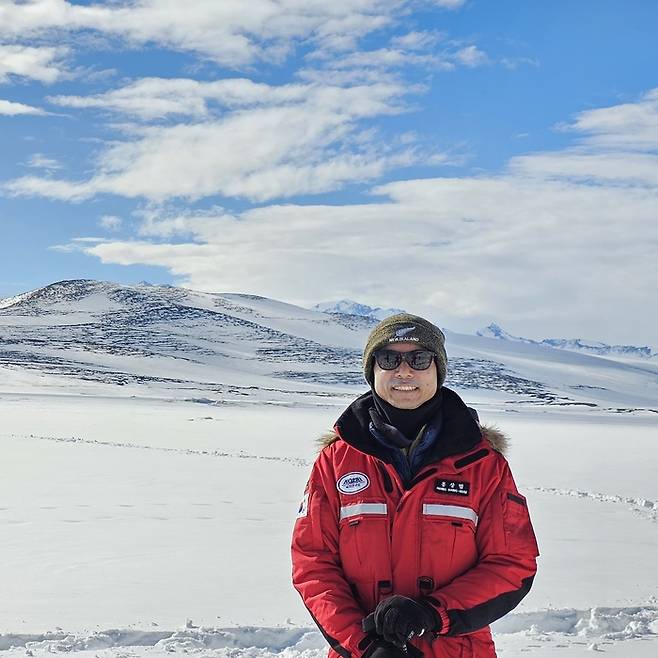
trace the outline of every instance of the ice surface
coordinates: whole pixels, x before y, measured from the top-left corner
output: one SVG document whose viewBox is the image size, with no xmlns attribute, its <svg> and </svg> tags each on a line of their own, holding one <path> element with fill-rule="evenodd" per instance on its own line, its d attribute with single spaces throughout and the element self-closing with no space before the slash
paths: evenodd
<svg viewBox="0 0 658 658">
<path fill-rule="evenodd" d="M 164 656 L 173 652 L 214 656 L 318 658 L 326 653 L 325 645 L 289 582 L 289 538 L 294 515 L 316 449 L 314 439 L 332 424 L 341 407 L 309 408 L 259 406 L 237 407 L 134 399 L 26 395 L 0 395 L 2 474 L 0 481 L 0 527 L 3 557 L 0 563 L 0 652 L 7 657 L 65 652 L 84 657 Z M 518 609 L 494 625 L 500 656 L 585 656 L 598 649 L 610 656 L 658 656 L 658 574 L 654 566 L 658 543 L 655 502 L 658 498 L 655 450 L 656 422 L 651 418 L 527 412 L 509 413 L 490 400 L 482 416 L 512 436 L 510 460 L 521 489 L 527 493 L 541 548 L 540 569 L 533 591 Z"/>
</svg>

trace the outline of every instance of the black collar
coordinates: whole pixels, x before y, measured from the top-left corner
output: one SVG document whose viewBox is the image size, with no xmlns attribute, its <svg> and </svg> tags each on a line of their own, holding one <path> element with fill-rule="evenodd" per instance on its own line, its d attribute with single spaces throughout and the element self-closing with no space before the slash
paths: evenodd
<svg viewBox="0 0 658 658">
<path fill-rule="evenodd" d="M 426 463 L 433 463 L 447 456 L 469 451 L 481 441 L 482 437 L 480 428 L 471 411 L 457 394 L 450 389 L 443 387 L 441 411 L 442 415 L 441 431 L 432 449 L 427 456 Z M 368 391 L 353 402 L 336 421 L 335 429 L 341 438 L 359 451 L 372 455 L 386 462 L 390 462 L 390 455 L 371 435 L 369 429 L 370 420 L 369 409 L 374 407 L 372 391 Z"/>
</svg>

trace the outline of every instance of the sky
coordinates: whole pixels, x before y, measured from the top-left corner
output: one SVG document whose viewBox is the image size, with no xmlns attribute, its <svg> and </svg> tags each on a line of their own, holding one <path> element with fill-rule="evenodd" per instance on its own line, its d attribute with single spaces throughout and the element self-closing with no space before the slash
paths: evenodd
<svg viewBox="0 0 658 658">
<path fill-rule="evenodd" d="M 129 284 L 146 281 L 207 291 L 257 294 L 305 306 L 347 298 L 374 306 L 402 308 L 428 317 L 450 330 L 471 333 L 494 320 L 512 334 L 533 338 L 562 337 L 658 347 L 658 40 L 658 4 L 650 0 L 559 0 L 529 3 L 477 0 L 239 0 L 68 2 L 64 0 L 0 1 L 0 297 L 7 297 L 63 279 L 91 278 Z"/>
</svg>

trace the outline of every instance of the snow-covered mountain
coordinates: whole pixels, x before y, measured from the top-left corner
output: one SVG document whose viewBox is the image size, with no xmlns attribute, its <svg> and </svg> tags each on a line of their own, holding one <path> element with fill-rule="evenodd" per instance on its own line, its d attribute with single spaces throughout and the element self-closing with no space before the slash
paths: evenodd
<svg viewBox="0 0 658 658">
<path fill-rule="evenodd" d="M 359 315 L 315 311 L 258 296 L 230 293 L 204 293 L 168 286 L 137 285 L 127 286 L 88 280 L 62 281 L 0 302 L 0 391 L 146 396 L 211 403 L 333 404 L 366 389 L 361 367 L 362 348 L 375 320 Z M 648 360 L 641 364 L 553 349 L 545 345 L 447 333 L 447 347 L 450 360 L 447 384 L 476 398 L 503 404 L 555 405 L 622 410 L 658 407 L 658 365 Z"/>
<path fill-rule="evenodd" d="M 658 356 L 649 346 L 617 345 L 610 345 L 596 341 L 590 341 L 582 339 L 565 339 L 549 338 L 541 341 L 541 343 L 556 348 L 583 352 L 605 356 L 614 356 L 636 358 L 650 358 Z"/>
<path fill-rule="evenodd" d="M 492 323 L 484 328 L 477 331 L 476 334 L 478 336 L 511 341 L 529 343 L 534 343 L 530 340 L 514 336 L 508 333 L 495 323 Z"/>
<path fill-rule="evenodd" d="M 341 301 L 319 303 L 312 308 L 323 313 L 361 316 L 378 321 L 382 320 L 392 315 L 404 312 L 402 309 L 373 307 L 357 302 L 350 300 L 339 300 Z"/>
<path fill-rule="evenodd" d="M 577 338 L 573 339 L 549 338 L 540 341 L 511 335 L 494 322 L 486 327 L 477 331 L 477 336 L 536 345 L 545 345 L 554 348 L 603 356 L 634 358 L 652 358 L 658 356 L 649 346 L 611 345 L 596 341 L 591 341 Z"/>
<path fill-rule="evenodd" d="M 63 281 L 0 302 L 0 363 L 15 370 L 37 372 L 85 385 L 135 387 L 149 386 L 156 394 L 215 399 L 251 399 L 255 390 L 277 402 L 294 392 L 316 400 L 328 396 L 322 385 L 352 385 L 364 382 L 359 367 L 361 337 L 357 331 L 324 314 L 253 295 L 200 293 L 176 287 L 147 285 L 127 286 L 88 280 Z"/>
</svg>

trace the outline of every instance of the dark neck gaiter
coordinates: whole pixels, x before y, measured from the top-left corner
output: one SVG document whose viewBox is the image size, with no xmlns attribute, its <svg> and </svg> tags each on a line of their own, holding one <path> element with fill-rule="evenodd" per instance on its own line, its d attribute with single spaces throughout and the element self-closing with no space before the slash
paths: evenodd
<svg viewBox="0 0 658 658">
<path fill-rule="evenodd" d="M 441 389 L 439 388 L 433 397 L 415 409 L 402 409 L 395 407 L 384 400 L 373 390 L 373 399 L 375 408 L 382 420 L 386 423 L 394 427 L 408 440 L 409 444 L 414 441 L 421 428 L 429 422 L 432 418 L 438 414 L 442 402 Z"/>
</svg>

